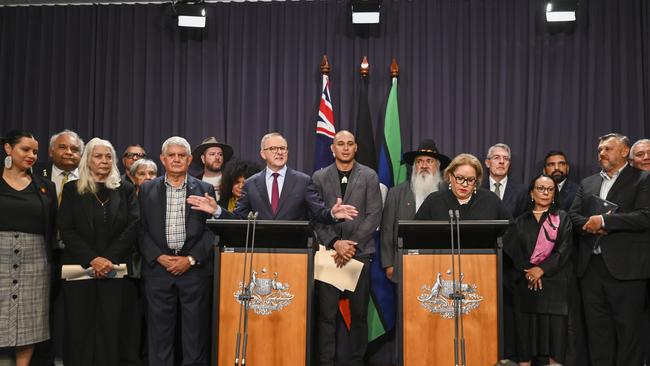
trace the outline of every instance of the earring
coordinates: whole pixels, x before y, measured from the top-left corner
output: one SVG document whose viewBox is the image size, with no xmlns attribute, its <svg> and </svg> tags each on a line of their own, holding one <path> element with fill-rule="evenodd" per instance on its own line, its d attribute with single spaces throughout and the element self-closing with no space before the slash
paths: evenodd
<svg viewBox="0 0 650 366">
<path fill-rule="evenodd" d="M 477 188 L 475 186 L 474 188 L 474 194 L 478 193 L 477 192 Z"/>
<path fill-rule="evenodd" d="M 452 188 L 451 182 L 448 187 L 450 191 Z"/>
<path fill-rule="evenodd" d="M 10 169 L 12 166 L 12 160 L 11 156 L 7 156 L 4 160 L 4 165 L 6 169 Z"/>
</svg>

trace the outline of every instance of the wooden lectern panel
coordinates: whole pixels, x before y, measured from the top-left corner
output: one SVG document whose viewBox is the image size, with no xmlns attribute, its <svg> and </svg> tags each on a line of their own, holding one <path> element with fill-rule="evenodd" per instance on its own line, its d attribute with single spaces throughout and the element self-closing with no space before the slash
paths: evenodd
<svg viewBox="0 0 650 366">
<path fill-rule="evenodd" d="M 253 261 L 253 270 L 258 272 L 257 278 L 273 278 L 273 273 L 278 272 L 277 281 L 289 284 L 289 292 L 295 296 L 289 305 L 268 315 L 259 315 L 249 309 L 248 342 L 246 364 L 256 366 L 302 365 L 306 365 L 307 333 L 307 305 L 309 276 L 308 271 L 308 254 L 268 253 L 255 253 Z M 222 252 L 220 256 L 219 324 L 218 335 L 218 365 L 234 365 L 235 349 L 240 306 L 234 295 L 238 290 L 242 279 L 243 261 L 244 253 Z M 264 274 L 260 273 L 263 267 L 268 271 Z"/>
<path fill-rule="evenodd" d="M 440 272 L 441 284 L 451 284 L 451 256 L 447 254 L 403 255 L 403 354 L 405 366 L 426 365 L 454 365 L 453 343 L 454 337 L 454 318 L 444 318 L 438 313 L 433 313 L 424 307 L 418 297 L 424 300 L 423 294 L 430 294 Z M 477 285 L 475 295 L 482 297 L 478 307 L 463 315 L 467 365 L 494 365 L 498 359 L 498 319 L 497 256 L 492 254 L 463 254 L 462 258 L 463 284 Z M 445 303 L 445 299 L 436 300 L 432 298 L 426 303 L 430 305 Z M 421 288 L 427 286 L 428 290 Z"/>
</svg>

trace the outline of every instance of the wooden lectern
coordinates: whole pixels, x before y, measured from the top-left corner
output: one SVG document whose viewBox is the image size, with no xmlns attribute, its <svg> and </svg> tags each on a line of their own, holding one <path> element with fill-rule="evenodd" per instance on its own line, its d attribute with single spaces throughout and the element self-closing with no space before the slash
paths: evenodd
<svg viewBox="0 0 650 366">
<path fill-rule="evenodd" d="M 260 366 L 310 365 L 311 326 L 313 285 L 313 256 L 310 223 L 303 221 L 280 221 L 258 220 L 256 226 L 253 266 L 255 281 L 252 292 L 253 297 L 249 311 L 248 326 L 248 342 L 245 365 Z M 212 355 L 213 364 L 221 366 L 234 364 L 240 305 L 236 297 L 241 288 L 247 220 L 219 220 L 209 219 L 206 224 L 221 238 L 219 248 L 215 249 L 214 272 L 213 336 Z M 249 269 L 245 275 L 247 282 Z M 247 267 L 250 262 L 250 252 Z"/>
<path fill-rule="evenodd" d="M 401 364 L 405 366 L 428 365 L 445 366 L 454 364 L 454 322 L 453 301 L 448 297 L 453 285 L 451 274 L 452 267 L 450 222 L 441 221 L 405 221 L 399 220 L 398 262 L 401 267 L 398 271 L 398 318 L 401 322 L 398 330 Z M 497 239 L 507 227 L 508 220 L 470 221 L 460 220 L 460 235 L 462 270 L 462 292 L 465 297 L 463 304 L 464 337 L 466 344 L 466 365 L 493 365 L 501 358 L 503 333 L 501 318 L 502 299 L 501 290 L 502 275 L 501 270 L 502 251 Z"/>
</svg>

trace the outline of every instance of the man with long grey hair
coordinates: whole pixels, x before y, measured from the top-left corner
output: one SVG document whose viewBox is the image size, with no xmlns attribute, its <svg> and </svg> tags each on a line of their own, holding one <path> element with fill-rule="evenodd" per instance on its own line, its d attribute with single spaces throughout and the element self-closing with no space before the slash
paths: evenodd
<svg viewBox="0 0 650 366">
<path fill-rule="evenodd" d="M 384 206 L 381 227 L 381 263 L 389 279 L 393 280 L 397 243 L 397 226 L 398 220 L 406 220 L 413 219 L 418 209 L 427 196 L 439 189 L 439 184 L 442 180 L 440 170 L 445 168 L 450 162 L 449 158 L 439 152 L 434 141 L 430 139 L 424 139 L 416 150 L 404 153 L 404 161 L 413 167 L 410 180 L 392 188 L 388 193 Z"/>
</svg>

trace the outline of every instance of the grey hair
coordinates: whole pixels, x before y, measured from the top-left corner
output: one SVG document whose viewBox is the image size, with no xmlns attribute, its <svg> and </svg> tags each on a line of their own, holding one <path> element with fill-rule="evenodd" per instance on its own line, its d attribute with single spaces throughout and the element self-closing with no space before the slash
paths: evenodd
<svg viewBox="0 0 650 366">
<path fill-rule="evenodd" d="M 628 137 L 622 134 L 618 133 L 609 133 L 607 134 L 602 136 L 598 138 L 599 143 L 601 143 L 612 138 L 616 139 L 618 142 L 624 144 L 625 147 L 630 147 L 630 141 Z"/>
<path fill-rule="evenodd" d="M 79 169 L 79 178 L 77 184 L 77 190 L 79 194 L 90 193 L 97 193 L 97 186 L 92 177 L 90 169 L 90 162 L 94 149 L 99 146 L 108 147 L 112 155 L 111 170 L 105 182 L 106 187 L 110 189 L 115 189 L 119 187 L 121 178 L 116 163 L 116 153 L 112 144 L 108 140 L 104 140 L 96 137 L 89 141 L 81 157 L 78 169 Z"/>
<path fill-rule="evenodd" d="M 632 145 L 632 146 L 629 153 L 629 159 L 633 159 L 634 155 L 633 156 L 633 152 L 638 145 L 645 144 L 650 144 L 650 139 L 641 139 L 637 141 Z"/>
<path fill-rule="evenodd" d="M 80 154 L 83 154 L 85 145 L 84 142 L 77 133 L 73 131 L 68 129 L 65 129 L 51 136 L 49 143 L 49 149 L 51 150 L 54 146 L 56 139 L 57 139 L 62 135 L 69 135 L 76 139 L 79 144 L 80 150 Z"/>
<path fill-rule="evenodd" d="M 504 149 L 507 153 L 509 158 L 511 157 L 511 150 L 509 146 L 507 144 L 503 143 L 497 143 L 489 148 L 487 154 L 487 159 L 491 159 L 493 155 L 494 150 L 498 148 Z"/>
<path fill-rule="evenodd" d="M 272 137 L 281 137 L 285 142 L 286 143 L 287 142 L 286 138 L 279 133 L 277 132 L 272 132 L 263 136 L 260 142 L 260 149 L 263 150 L 264 150 L 264 145 L 266 141 Z"/>
<path fill-rule="evenodd" d="M 152 160 L 145 158 L 141 159 L 139 159 L 132 164 L 129 170 L 129 172 L 131 176 L 135 176 L 137 172 L 140 168 L 151 168 L 156 173 L 158 172 L 158 168 L 155 162 Z"/>
<path fill-rule="evenodd" d="M 191 157 L 191 149 L 190 145 L 186 139 L 182 137 L 178 136 L 173 136 L 165 140 L 162 145 L 161 152 L 164 156 L 169 146 L 174 145 L 183 147 L 186 151 L 189 157 L 190 155 Z"/>
</svg>

